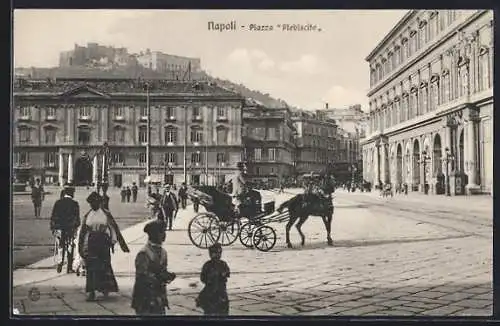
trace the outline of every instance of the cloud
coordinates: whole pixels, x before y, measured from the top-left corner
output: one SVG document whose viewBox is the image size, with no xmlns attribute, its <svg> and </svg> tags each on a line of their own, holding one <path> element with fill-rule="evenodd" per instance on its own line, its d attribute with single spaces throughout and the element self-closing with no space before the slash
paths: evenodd
<svg viewBox="0 0 500 326">
<path fill-rule="evenodd" d="M 314 74 L 320 72 L 320 66 L 319 59 L 315 56 L 310 54 L 306 54 L 301 56 L 298 60 L 292 61 L 284 62 L 280 65 L 280 69 L 285 72 L 296 72 L 310 74 Z"/>
<path fill-rule="evenodd" d="M 358 90 L 352 89 L 348 89 L 338 85 L 335 85 L 330 88 L 322 98 L 323 103 L 328 103 L 330 108 L 344 108 L 350 105 L 361 104 L 363 110 L 367 110 L 368 99 L 366 94 Z"/>
</svg>

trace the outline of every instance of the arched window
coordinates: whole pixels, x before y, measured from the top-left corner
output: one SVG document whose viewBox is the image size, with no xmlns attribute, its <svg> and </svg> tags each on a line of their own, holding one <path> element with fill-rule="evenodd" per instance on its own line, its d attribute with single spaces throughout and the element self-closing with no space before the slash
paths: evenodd
<svg viewBox="0 0 500 326">
<path fill-rule="evenodd" d="M 410 95 L 409 114 L 409 119 L 413 119 L 415 117 L 419 115 L 418 108 L 418 92 L 416 88 L 413 88 L 411 91 Z"/>
<path fill-rule="evenodd" d="M 435 74 L 431 78 L 430 88 L 429 105 L 429 110 L 431 111 L 435 110 L 440 103 L 439 102 L 439 76 Z"/>
<path fill-rule="evenodd" d="M 387 71 L 388 73 L 392 71 L 393 70 L 395 66 L 393 60 L 393 53 L 391 52 L 389 52 L 388 55 L 387 63 L 388 67 Z"/>
<path fill-rule="evenodd" d="M 165 133 L 164 135 L 165 139 L 164 139 L 166 144 L 171 143 L 173 144 L 177 142 L 177 138 L 178 132 L 177 128 L 172 126 L 169 126 L 165 127 Z"/>
<path fill-rule="evenodd" d="M 417 36 L 418 36 L 416 31 L 411 31 L 410 34 L 409 46 L 408 57 L 410 57 L 414 54 L 417 49 L 417 45 L 418 41 Z"/>
<path fill-rule="evenodd" d="M 428 40 L 427 29 L 427 23 L 426 21 L 422 21 L 419 26 L 419 42 L 418 47 L 420 48 L 424 47 Z"/>
<path fill-rule="evenodd" d="M 403 122 L 408 120 L 409 118 L 409 98 L 407 93 L 404 93 L 402 97 L 401 110 L 402 117 L 401 121 Z"/>
<path fill-rule="evenodd" d="M 194 142 L 199 143 L 203 142 L 203 130 L 201 127 L 197 126 L 191 128 L 191 142 L 196 143 Z"/>
<path fill-rule="evenodd" d="M 228 139 L 228 130 L 227 128 L 222 126 L 218 126 L 216 129 L 216 133 L 217 143 L 219 145 L 223 145 L 227 144 Z"/>
<path fill-rule="evenodd" d="M 403 38 L 402 43 L 401 60 L 401 62 L 405 62 L 403 61 L 410 56 L 409 43 L 407 38 Z"/>
<path fill-rule="evenodd" d="M 394 68 L 398 67 L 400 64 L 402 60 L 401 53 L 401 48 L 400 46 L 396 46 L 394 50 L 394 54 L 393 58 L 394 64 Z"/>
</svg>

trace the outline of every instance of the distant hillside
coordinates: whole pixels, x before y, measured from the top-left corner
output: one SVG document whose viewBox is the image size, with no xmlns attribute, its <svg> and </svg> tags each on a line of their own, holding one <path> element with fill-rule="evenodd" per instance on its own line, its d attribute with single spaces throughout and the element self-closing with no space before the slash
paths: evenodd
<svg viewBox="0 0 500 326">
<path fill-rule="evenodd" d="M 274 98 L 269 94 L 254 90 L 248 88 L 242 84 L 238 84 L 230 81 L 211 76 L 204 72 L 173 72 L 161 73 L 139 66 L 133 67 L 115 67 L 111 69 L 84 67 L 64 67 L 42 68 L 15 68 L 15 73 L 16 77 L 23 77 L 36 79 L 59 78 L 76 78 L 101 79 L 105 78 L 114 79 L 134 79 L 138 78 L 155 79 L 184 80 L 188 79 L 195 80 L 206 80 L 214 82 L 220 86 L 240 94 L 246 98 L 251 98 L 270 108 L 276 108 L 291 107 L 283 100 Z"/>
</svg>

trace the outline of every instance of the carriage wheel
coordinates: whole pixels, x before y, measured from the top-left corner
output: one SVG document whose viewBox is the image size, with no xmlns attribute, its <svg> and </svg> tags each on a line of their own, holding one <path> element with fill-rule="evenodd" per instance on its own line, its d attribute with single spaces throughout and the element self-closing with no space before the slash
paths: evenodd
<svg viewBox="0 0 500 326">
<path fill-rule="evenodd" d="M 266 252 L 272 249 L 276 243 L 277 237 L 275 231 L 272 227 L 265 225 L 256 228 L 253 233 L 252 240 L 254 246 L 260 251 Z"/>
<path fill-rule="evenodd" d="M 252 240 L 253 232 L 255 229 L 255 225 L 251 223 L 245 223 L 241 228 L 239 236 L 240 241 L 245 247 L 249 248 L 253 248 L 253 244 Z"/>
<path fill-rule="evenodd" d="M 237 240 L 240 233 L 240 224 L 237 220 L 233 220 L 235 221 L 225 222 L 219 221 L 220 235 L 220 239 L 219 239 L 222 246 L 227 246 L 232 244 Z"/>
<path fill-rule="evenodd" d="M 219 239 L 221 234 L 218 219 L 210 215 L 202 213 L 194 217 L 190 222 L 188 226 L 188 234 L 191 241 L 195 246 L 199 248 L 206 249 L 216 243 Z"/>
</svg>

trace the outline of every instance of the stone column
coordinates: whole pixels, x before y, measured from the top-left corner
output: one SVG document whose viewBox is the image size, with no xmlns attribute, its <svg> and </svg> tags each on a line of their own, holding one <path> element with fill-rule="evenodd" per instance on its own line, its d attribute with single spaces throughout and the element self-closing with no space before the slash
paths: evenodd
<svg viewBox="0 0 500 326">
<path fill-rule="evenodd" d="M 92 178 L 94 185 L 97 185 L 98 177 L 98 155 L 95 155 L 93 159 L 93 176 Z"/>
<path fill-rule="evenodd" d="M 477 142 L 475 130 L 475 122 L 471 118 L 466 125 L 467 130 L 466 137 L 466 144 L 464 151 L 466 151 L 465 160 L 466 158 L 466 172 L 468 176 L 468 183 L 466 186 L 467 193 L 470 194 L 479 189 L 479 185 L 477 183 L 477 167 L 476 154 Z"/>
<path fill-rule="evenodd" d="M 69 183 L 73 182 L 73 154 L 71 153 L 69 153 L 68 160 L 68 181 Z"/>
<path fill-rule="evenodd" d="M 59 153 L 59 160 L 58 181 L 60 186 L 63 186 L 64 182 L 63 177 L 64 179 L 64 158 L 62 153 Z"/>
<path fill-rule="evenodd" d="M 378 181 L 380 180 L 380 170 L 381 172 L 380 163 L 380 146 L 378 145 L 376 145 L 375 154 L 375 164 L 374 169 L 375 167 L 374 175 L 375 177 L 373 182 L 373 186 L 378 185 Z"/>
</svg>

